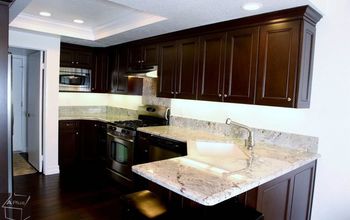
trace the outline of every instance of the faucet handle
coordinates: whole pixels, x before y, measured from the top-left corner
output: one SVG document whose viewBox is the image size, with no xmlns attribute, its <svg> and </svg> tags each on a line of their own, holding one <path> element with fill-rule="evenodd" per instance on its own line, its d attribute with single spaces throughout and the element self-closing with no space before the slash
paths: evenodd
<svg viewBox="0 0 350 220">
<path fill-rule="evenodd" d="M 233 121 L 229 118 L 226 119 L 226 124 L 228 125 Z"/>
</svg>

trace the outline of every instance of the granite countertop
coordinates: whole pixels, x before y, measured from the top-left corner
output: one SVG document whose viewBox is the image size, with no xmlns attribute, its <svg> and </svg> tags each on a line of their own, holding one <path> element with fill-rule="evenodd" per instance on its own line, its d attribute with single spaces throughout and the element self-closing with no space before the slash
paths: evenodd
<svg viewBox="0 0 350 220">
<path fill-rule="evenodd" d="M 283 175 L 289 172 L 313 161 L 320 157 L 318 154 L 308 152 L 302 149 L 297 150 L 263 143 L 257 143 L 252 152 L 245 148 L 243 140 L 239 140 L 228 137 L 210 134 L 203 131 L 199 131 L 170 126 L 160 126 L 156 127 L 152 127 L 138 128 L 139 131 L 187 142 L 188 154 L 187 156 L 136 165 L 132 167 L 132 171 L 168 189 L 203 205 L 209 206 L 214 205 L 247 191 Z M 206 142 L 216 148 L 216 142 L 232 144 L 234 151 L 230 152 L 226 155 L 217 155 L 213 147 L 210 151 L 210 155 L 214 151 L 213 155 L 200 156 L 198 152 L 198 142 Z"/>
<path fill-rule="evenodd" d="M 135 116 L 123 115 L 117 115 L 99 114 L 95 114 L 93 115 L 75 115 L 63 116 L 59 116 L 59 120 L 91 120 L 105 122 L 107 123 L 116 121 L 131 120 L 136 120 Z"/>
</svg>

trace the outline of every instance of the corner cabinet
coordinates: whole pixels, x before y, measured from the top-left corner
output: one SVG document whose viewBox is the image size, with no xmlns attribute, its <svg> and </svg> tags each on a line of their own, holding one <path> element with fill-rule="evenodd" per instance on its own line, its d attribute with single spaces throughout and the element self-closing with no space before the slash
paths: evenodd
<svg viewBox="0 0 350 220">
<path fill-rule="evenodd" d="M 257 83 L 256 104 L 287 107 L 304 108 L 309 107 L 310 103 L 311 84 L 313 59 L 315 39 L 315 26 L 303 20 L 281 22 L 262 26 L 260 30 L 259 61 Z"/>
</svg>

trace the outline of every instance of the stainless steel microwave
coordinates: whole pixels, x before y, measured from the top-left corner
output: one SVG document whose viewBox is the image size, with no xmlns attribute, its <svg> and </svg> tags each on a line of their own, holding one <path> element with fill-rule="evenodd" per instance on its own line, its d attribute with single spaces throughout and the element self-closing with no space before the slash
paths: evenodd
<svg viewBox="0 0 350 220">
<path fill-rule="evenodd" d="M 91 92 L 91 70 L 89 69 L 76 68 L 64 67 L 60 67 L 59 84 L 59 90 L 62 91 L 83 92 Z"/>
</svg>

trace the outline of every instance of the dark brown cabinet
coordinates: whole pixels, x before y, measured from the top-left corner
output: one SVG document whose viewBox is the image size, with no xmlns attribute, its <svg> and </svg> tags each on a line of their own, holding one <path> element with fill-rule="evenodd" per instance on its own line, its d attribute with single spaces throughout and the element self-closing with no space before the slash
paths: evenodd
<svg viewBox="0 0 350 220">
<path fill-rule="evenodd" d="M 61 170 L 71 167 L 75 165 L 78 159 L 78 155 L 80 142 L 80 129 L 79 122 L 77 121 L 60 121 L 59 124 L 59 165 Z"/>
<path fill-rule="evenodd" d="M 127 71 L 128 60 L 127 56 L 128 52 L 128 48 L 123 46 L 119 47 L 114 47 L 110 48 L 110 53 L 109 51 L 110 56 L 109 61 L 110 59 L 109 79 L 110 78 L 109 90 L 111 93 L 120 94 L 142 95 L 143 81 L 142 79 L 133 77 L 128 77 L 126 73 Z"/>
<path fill-rule="evenodd" d="M 202 100 L 215 101 L 222 101 L 222 86 L 223 82 L 225 59 L 225 52 L 226 36 L 226 32 L 222 33 L 218 33 L 207 35 L 200 37 L 200 61 L 198 84 L 198 99 Z"/>
<path fill-rule="evenodd" d="M 292 21 L 290 22 L 284 22 L 266 25 L 262 26 L 260 32 L 259 59 L 256 104 L 292 107 L 294 106 L 295 100 L 296 85 L 298 66 L 299 41 L 300 33 L 300 21 Z"/>
<path fill-rule="evenodd" d="M 158 88 L 158 96 L 161 97 L 175 98 L 192 99 L 196 98 L 197 81 L 198 63 L 198 38 L 190 38 L 186 39 L 164 43 L 159 46 L 160 50 L 159 55 Z"/>
<path fill-rule="evenodd" d="M 224 89 L 221 93 L 223 94 L 222 100 L 226 102 L 247 103 L 251 104 L 254 103 L 255 91 L 255 84 L 257 69 L 257 64 L 259 27 L 253 27 L 251 28 L 247 28 L 239 29 L 228 32 L 227 37 L 225 66 Z"/>
<path fill-rule="evenodd" d="M 109 68 L 110 60 L 108 50 L 101 48 L 99 48 L 94 50 L 94 67 L 91 80 L 92 84 L 91 90 L 92 92 L 101 93 L 105 93 L 109 91 L 110 90 L 109 85 L 109 80 L 110 82 L 109 76 L 109 72 L 110 66 Z"/>
<path fill-rule="evenodd" d="M 255 208 L 264 214 L 264 220 L 309 220 L 311 216 L 312 203 L 314 187 L 314 182 L 316 166 L 316 160 L 304 166 L 260 186 L 244 194 L 242 198 L 246 205 Z"/>
<path fill-rule="evenodd" d="M 172 40 L 172 42 L 163 43 L 159 45 L 159 50 L 158 83 L 158 91 L 157 95 L 160 97 L 165 97 L 169 98 L 174 97 L 175 93 L 174 91 L 175 85 L 176 64 L 177 50 L 176 42 Z"/>
<path fill-rule="evenodd" d="M 128 67 L 131 68 L 135 69 L 140 68 L 143 66 L 157 65 L 158 49 L 157 45 L 150 45 L 142 46 L 136 45 L 138 46 L 132 46 L 128 48 Z"/>
<path fill-rule="evenodd" d="M 107 146 L 106 145 L 107 141 L 106 140 L 107 136 L 106 131 L 106 124 L 101 122 L 96 121 L 84 120 L 74 120 L 70 121 L 59 121 L 59 165 L 61 170 L 68 170 L 72 168 L 82 167 L 86 165 L 94 165 L 98 164 L 105 159 Z"/>
<path fill-rule="evenodd" d="M 127 48 L 123 47 L 113 47 L 109 49 L 110 58 L 109 56 L 110 62 L 110 67 L 109 72 L 110 82 L 109 87 L 110 87 L 109 91 L 112 93 L 122 94 L 126 94 L 128 91 L 128 79 L 126 75 L 127 63 Z"/>
<path fill-rule="evenodd" d="M 62 43 L 61 45 L 60 60 L 60 66 L 63 67 L 72 67 L 81 68 L 92 69 L 93 67 L 93 53 L 92 48 L 75 45 Z"/>
</svg>

